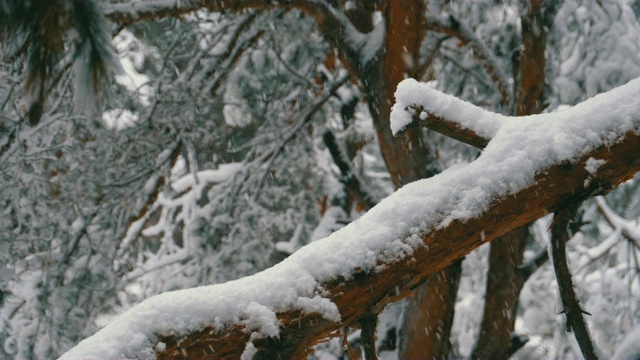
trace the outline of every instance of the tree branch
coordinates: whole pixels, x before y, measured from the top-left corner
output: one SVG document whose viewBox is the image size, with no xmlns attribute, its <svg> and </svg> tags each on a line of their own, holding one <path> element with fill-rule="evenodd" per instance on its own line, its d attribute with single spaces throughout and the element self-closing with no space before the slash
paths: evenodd
<svg viewBox="0 0 640 360">
<path fill-rule="evenodd" d="M 377 312 L 372 314 L 367 314 L 360 318 L 359 321 L 361 328 L 361 339 L 363 344 L 364 360 L 377 360 L 378 358 L 376 353 L 375 333 L 378 320 L 377 317 Z"/>
<path fill-rule="evenodd" d="M 290 141 L 297 135 L 299 135 L 302 128 L 308 124 L 313 119 L 313 115 L 322 108 L 327 101 L 331 98 L 336 90 L 337 90 L 349 80 L 349 76 L 343 75 L 343 76 L 335 80 L 317 100 L 313 103 L 308 105 L 303 111 L 292 127 L 282 135 L 282 140 L 275 146 L 261 155 L 256 161 L 259 163 L 266 163 L 263 173 L 255 189 L 254 198 L 257 198 L 260 192 L 269 171 L 275 160 L 283 150 L 286 144 Z"/>
<path fill-rule="evenodd" d="M 362 217 L 328 237 L 305 246 L 279 264 L 259 274 L 224 284 L 166 293 L 151 298 L 131 309 L 105 328 L 64 355 L 62 359 L 85 358 L 132 358 L 136 357 L 235 358 L 252 355 L 264 358 L 301 358 L 311 351 L 312 346 L 329 337 L 339 336 L 340 329 L 356 323 L 364 315 L 378 312 L 389 303 L 406 297 L 429 276 L 440 271 L 483 244 L 542 216 L 564 204 L 583 199 L 596 192 L 605 193 L 640 170 L 640 102 L 640 79 L 565 111 L 522 118 L 518 124 L 501 126 L 481 156 L 472 163 L 455 166 L 432 178 L 409 184 L 382 201 Z M 596 172 L 587 163 L 592 158 L 604 160 Z M 535 148 L 522 149 L 532 143 L 534 138 Z"/>
<path fill-rule="evenodd" d="M 503 67 L 495 56 L 479 37 L 478 38 L 472 30 L 451 15 L 445 18 L 429 13 L 427 15 L 427 25 L 429 30 L 458 38 L 464 45 L 470 45 L 476 58 L 487 73 L 497 88 L 506 107 L 510 108 L 513 99 L 512 95 L 513 93 L 509 78 L 503 70 Z"/>
<path fill-rule="evenodd" d="M 150 0 L 148 1 L 135 1 L 124 3 L 108 4 L 103 6 L 104 13 L 109 20 L 116 22 L 124 26 L 128 26 L 137 22 L 157 20 L 170 17 L 178 17 L 199 10 L 207 10 L 217 12 L 238 12 L 250 8 L 270 8 L 274 7 L 271 2 L 256 0 L 240 0 L 236 1 L 214 0 L 186 0 L 170 2 L 165 0 Z"/>
<path fill-rule="evenodd" d="M 553 263 L 559 288 L 560 295 L 564 308 L 562 312 L 566 315 L 567 331 L 573 331 L 583 355 L 587 359 L 597 359 L 594 347 L 587 325 L 583 316 L 584 310 L 582 310 L 573 288 L 573 284 L 568 266 L 566 255 L 566 243 L 569 239 L 569 234 L 568 229 L 569 223 L 576 215 L 579 204 L 577 201 L 573 201 L 568 204 L 561 206 L 559 210 L 555 212 L 552 227 L 551 246 L 553 257 Z"/>
<path fill-rule="evenodd" d="M 530 259 L 518 267 L 518 273 L 519 281 L 523 284 L 527 281 L 530 276 L 534 274 L 536 270 L 545 264 L 549 259 L 548 252 L 546 248 L 537 253 Z"/>
<path fill-rule="evenodd" d="M 199 10 L 206 10 L 214 12 L 240 12 L 247 9 L 259 9 L 292 8 L 303 11 L 315 19 L 323 35 L 344 54 L 351 68 L 355 70 L 361 70 L 366 60 L 361 55 L 371 37 L 358 31 L 344 13 L 331 5 L 328 1 L 320 0 L 289 0 L 275 1 L 253 0 L 183 0 L 172 2 L 164 0 L 149 0 L 105 5 L 104 12 L 107 18 L 122 25 L 127 26 L 140 21 L 148 21 L 171 17 L 178 17 Z"/>
<path fill-rule="evenodd" d="M 481 108 L 450 95 L 444 94 L 432 88 L 428 84 L 420 83 L 412 79 L 407 79 L 400 83 L 395 94 L 396 98 L 396 103 L 393 107 L 391 118 L 391 128 L 395 136 L 411 127 L 422 126 L 481 149 L 485 147 L 504 123 L 514 118 L 488 112 Z"/>
<path fill-rule="evenodd" d="M 411 128 L 419 126 L 429 129 L 482 150 L 489 143 L 490 139 L 480 135 L 470 128 L 463 127 L 460 123 L 454 122 L 428 112 L 421 106 L 413 104 L 405 109 L 412 114 L 412 122 L 395 134 L 398 135 Z"/>
</svg>

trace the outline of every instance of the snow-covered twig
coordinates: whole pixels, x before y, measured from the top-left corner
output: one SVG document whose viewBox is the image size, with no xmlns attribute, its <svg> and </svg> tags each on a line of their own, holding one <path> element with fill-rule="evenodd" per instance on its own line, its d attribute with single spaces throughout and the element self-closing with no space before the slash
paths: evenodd
<svg viewBox="0 0 640 360">
<path fill-rule="evenodd" d="M 617 230 L 619 229 L 622 234 L 636 243 L 640 248 L 640 227 L 633 222 L 623 218 L 616 214 L 608 205 L 605 198 L 600 196 L 596 198 L 596 203 L 601 213 L 602 213 L 606 220 L 613 229 Z"/>
<path fill-rule="evenodd" d="M 273 164 L 278 156 L 284 148 L 286 144 L 299 134 L 303 127 L 307 125 L 312 119 L 314 114 L 321 109 L 324 104 L 331 98 L 336 90 L 346 83 L 349 79 L 349 75 L 343 75 L 343 76 L 335 80 L 319 98 L 313 103 L 306 107 L 300 115 L 298 119 L 290 129 L 286 131 L 279 143 L 271 149 L 260 156 L 256 161 L 259 163 L 265 163 L 263 173 L 255 189 L 253 197 L 254 199 L 258 197 L 268 173 Z"/>
<path fill-rule="evenodd" d="M 413 121 L 395 133 L 400 134 L 410 128 L 417 126 L 422 126 L 429 129 L 449 137 L 480 149 L 482 149 L 489 143 L 490 139 L 479 135 L 471 129 L 462 127 L 459 123 L 453 122 L 428 112 L 421 106 L 415 104 L 407 107 L 405 110 L 412 114 Z"/>
<path fill-rule="evenodd" d="M 334 46 L 339 48 L 351 64 L 353 69 L 364 69 L 367 63 L 379 49 L 384 32 L 384 26 L 379 26 L 370 33 L 364 34 L 358 31 L 341 10 L 331 5 L 330 1 L 320 0 L 294 0 L 272 1 L 240 0 L 231 1 L 225 0 L 187 1 L 147 0 L 105 5 L 103 9 L 106 16 L 110 20 L 126 26 L 141 21 L 146 21 L 178 16 L 200 10 L 208 10 L 214 12 L 240 12 L 247 9 L 284 9 L 295 8 L 303 11 L 313 17 L 324 34 Z"/>
<path fill-rule="evenodd" d="M 391 128 L 395 136 L 410 126 L 421 125 L 455 139 L 480 148 L 484 148 L 508 118 L 498 114 L 488 112 L 481 108 L 450 95 L 444 94 L 434 89 L 430 85 L 418 82 L 412 79 L 407 79 L 399 84 L 395 94 L 397 103 L 393 106 L 391 117 Z"/>
<path fill-rule="evenodd" d="M 130 217 L 126 229 L 126 234 L 122 235 L 121 240 L 116 249 L 116 252 L 119 253 L 129 246 L 132 241 L 140 234 L 148 217 L 162 186 L 165 184 L 165 177 L 157 174 L 151 176 L 142 189 L 140 193 L 142 195 L 137 208 Z M 172 168 L 183 149 L 183 144 L 181 140 L 177 140 L 165 154 L 159 154 L 158 167 L 167 164 Z"/>
</svg>

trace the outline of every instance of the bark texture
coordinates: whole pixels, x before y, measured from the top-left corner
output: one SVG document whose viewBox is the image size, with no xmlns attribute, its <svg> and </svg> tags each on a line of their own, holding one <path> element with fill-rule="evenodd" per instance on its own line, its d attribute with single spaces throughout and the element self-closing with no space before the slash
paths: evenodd
<svg viewBox="0 0 640 360">
<path fill-rule="evenodd" d="M 461 265 L 463 261 L 459 260 L 441 271 L 429 277 L 426 283 L 417 289 L 414 295 L 406 300 L 401 326 L 400 335 L 398 339 L 398 353 L 400 358 L 409 359 L 447 359 L 451 346 L 449 339 L 453 322 L 457 292 L 462 270 Z"/>
<path fill-rule="evenodd" d="M 529 233 L 527 224 L 510 232 L 498 238 L 491 243 L 484 309 L 479 336 L 471 357 L 477 359 L 506 359 L 510 348 L 511 336 L 514 327 L 519 295 L 522 287 L 517 269 L 522 262 L 523 254 L 527 241 Z"/>
</svg>

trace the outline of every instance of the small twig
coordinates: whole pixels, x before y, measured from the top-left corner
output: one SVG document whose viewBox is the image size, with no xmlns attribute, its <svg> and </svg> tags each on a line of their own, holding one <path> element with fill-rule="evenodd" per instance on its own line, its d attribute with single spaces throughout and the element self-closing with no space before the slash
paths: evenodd
<svg viewBox="0 0 640 360">
<path fill-rule="evenodd" d="M 524 263 L 518 267 L 518 273 L 519 281 L 524 284 L 532 274 L 549 260 L 548 252 L 547 249 L 543 249 L 536 254 L 529 260 Z"/>
<path fill-rule="evenodd" d="M 318 89 L 320 87 L 305 76 L 300 73 L 295 69 L 285 60 L 281 56 L 279 51 L 275 49 L 276 43 L 275 39 L 273 38 L 273 34 L 271 34 L 271 42 L 275 46 L 269 46 L 269 50 L 271 50 L 277 58 L 287 71 L 289 71 L 292 75 L 303 83 L 314 89 Z"/>
<path fill-rule="evenodd" d="M 345 349 L 347 355 L 350 360 L 354 360 L 358 358 L 356 353 L 350 343 L 348 339 L 348 328 L 342 328 L 341 331 L 341 344 L 342 342 L 341 351 L 341 357 L 342 359 L 345 353 Z"/>
<path fill-rule="evenodd" d="M 509 358 L 514 354 L 520 349 L 526 345 L 530 339 L 527 337 L 522 335 L 512 334 L 512 335 L 509 342 L 509 347 L 505 355 L 506 355 L 507 360 Z"/>
<path fill-rule="evenodd" d="M 422 106 L 414 104 L 405 109 L 413 115 L 413 120 L 403 131 L 412 127 L 421 126 L 429 129 L 449 137 L 480 149 L 483 149 L 489 143 L 490 139 L 483 137 L 471 129 L 467 128 L 456 122 L 448 120 L 436 115 L 430 113 L 424 110 Z"/>
<path fill-rule="evenodd" d="M 519 280 L 523 284 L 527 281 L 529 277 L 535 273 L 537 269 L 544 265 L 549 259 L 549 254 L 548 249 L 545 248 L 537 253 L 531 258 L 525 262 L 522 263 L 518 268 L 518 274 Z M 583 212 L 580 212 L 578 217 L 569 221 L 568 227 L 571 231 L 571 235 L 567 236 L 566 242 L 572 239 L 574 234 L 580 231 L 582 225 L 588 224 L 588 222 L 583 222 Z"/>
<path fill-rule="evenodd" d="M 327 129 L 322 136 L 323 141 L 330 153 L 341 174 L 339 180 L 348 190 L 352 192 L 365 207 L 368 210 L 375 206 L 378 202 L 372 194 L 365 190 L 361 180 L 354 171 L 346 155 L 339 145 L 336 138 L 330 130 Z"/>
<path fill-rule="evenodd" d="M 555 212 L 554 219 L 552 226 L 551 246 L 554 268 L 559 288 L 560 295 L 564 308 L 562 312 L 566 315 L 567 331 L 573 331 L 583 355 L 587 359 L 598 359 L 595 350 L 586 322 L 582 314 L 590 314 L 580 308 L 579 301 L 576 296 L 572 281 L 571 276 L 566 257 L 566 243 L 569 239 L 568 227 L 570 222 L 575 218 L 579 204 L 574 201 L 562 207 Z"/>
</svg>

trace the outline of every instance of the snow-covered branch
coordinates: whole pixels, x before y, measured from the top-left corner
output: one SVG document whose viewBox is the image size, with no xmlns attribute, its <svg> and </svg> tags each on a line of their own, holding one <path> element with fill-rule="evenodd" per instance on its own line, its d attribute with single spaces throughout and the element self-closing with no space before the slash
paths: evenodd
<svg viewBox="0 0 640 360">
<path fill-rule="evenodd" d="M 400 129 L 394 132 L 394 136 L 400 134 L 412 127 L 421 126 L 457 140 L 480 149 L 482 149 L 489 143 L 490 139 L 482 136 L 470 129 L 464 127 L 459 123 L 453 122 L 439 116 L 433 114 L 425 110 L 423 106 L 414 104 L 406 107 L 405 110 L 411 114 L 412 118 L 411 122 Z"/>
<path fill-rule="evenodd" d="M 605 192 L 640 171 L 640 101 L 640 79 L 596 97 L 563 112 L 526 117 L 505 123 L 499 115 L 473 110 L 488 126 L 480 127 L 491 140 L 479 158 L 472 163 L 455 166 L 432 178 L 415 182 L 405 186 L 381 202 L 362 217 L 328 237 L 305 246 L 279 264 L 256 275 L 223 284 L 165 293 L 151 298 L 132 308 L 99 332 L 64 355 L 63 359 L 86 358 L 138 358 L 183 356 L 187 358 L 251 356 L 293 358 L 303 357 L 313 345 L 326 338 L 339 335 L 341 329 L 352 326 L 365 314 L 379 311 L 389 303 L 407 296 L 430 275 L 439 271 L 481 245 L 509 231 L 532 221 L 571 201 L 579 201 L 597 192 Z M 425 99 L 425 104 L 442 102 L 441 94 L 432 91 Z M 591 158 L 605 161 L 596 169 L 586 166 Z M 450 106 L 448 113 L 465 112 L 469 108 Z M 406 103 L 407 99 L 400 95 L 399 102 Z"/>
<path fill-rule="evenodd" d="M 640 244 L 640 228 L 635 221 L 628 220 L 623 218 L 614 212 L 609 206 L 606 201 L 603 197 L 597 197 L 596 201 L 598 208 L 614 231 L 618 231 L 628 238 Z"/>
</svg>

